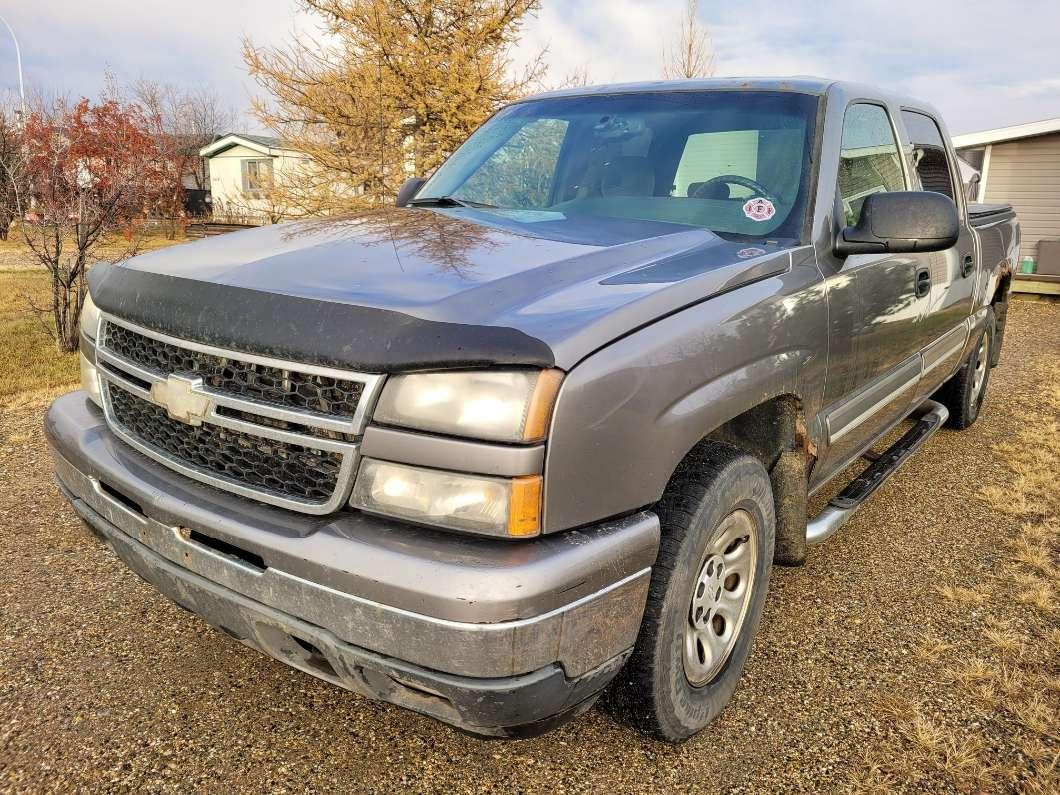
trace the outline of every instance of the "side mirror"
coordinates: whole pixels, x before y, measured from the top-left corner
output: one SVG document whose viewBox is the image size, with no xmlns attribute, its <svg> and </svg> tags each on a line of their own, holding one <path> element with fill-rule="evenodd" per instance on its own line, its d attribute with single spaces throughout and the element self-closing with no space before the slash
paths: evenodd
<svg viewBox="0 0 1060 795">
<path fill-rule="evenodd" d="M 405 207 L 425 183 L 426 179 L 417 177 L 413 177 L 406 180 L 400 188 L 395 199 L 395 205 L 398 207 Z"/>
<path fill-rule="evenodd" d="M 908 192 L 887 192 L 871 194 L 865 198 L 857 226 L 843 228 L 835 241 L 835 253 L 842 258 L 851 254 L 872 253 L 901 253 L 937 251 L 949 248 L 956 243 L 959 233 L 959 220 L 955 203 L 943 194 L 932 192 Z"/>
</svg>

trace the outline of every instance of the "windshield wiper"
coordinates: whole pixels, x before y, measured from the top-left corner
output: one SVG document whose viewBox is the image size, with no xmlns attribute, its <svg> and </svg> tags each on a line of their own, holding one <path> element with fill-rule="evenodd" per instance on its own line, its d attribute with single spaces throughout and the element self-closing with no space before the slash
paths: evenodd
<svg viewBox="0 0 1060 795">
<path fill-rule="evenodd" d="M 438 197 L 426 197 L 412 200 L 408 203 L 412 206 L 432 207 L 463 207 L 474 208 L 497 209 L 496 205 L 469 200 L 461 199 L 446 195 Z"/>
</svg>

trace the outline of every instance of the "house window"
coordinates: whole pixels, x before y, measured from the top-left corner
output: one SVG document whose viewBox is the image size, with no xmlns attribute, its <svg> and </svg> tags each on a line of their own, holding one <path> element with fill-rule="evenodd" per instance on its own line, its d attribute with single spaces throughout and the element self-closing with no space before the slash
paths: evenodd
<svg viewBox="0 0 1060 795">
<path fill-rule="evenodd" d="M 241 161 L 242 183 L 243 192 L 253 197 L 261 197 L 272 184 L 273 172 L 273 165 L 270 157 L 260 159 L 246 159 Z"/>
</svg>

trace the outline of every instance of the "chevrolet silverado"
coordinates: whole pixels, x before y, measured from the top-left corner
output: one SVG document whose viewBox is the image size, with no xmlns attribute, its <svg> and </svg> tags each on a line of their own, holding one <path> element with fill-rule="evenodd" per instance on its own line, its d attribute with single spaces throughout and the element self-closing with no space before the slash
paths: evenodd
<svg viewBox="0 0 1060 795">
<path fill-rule="evenodd" d="M 299 220 L 192 243 L 93 268 L 82 318 L 82 390 L 56 399 L 45 419 L 59 487 L 91 530 L 143 579 L 226 634 L 298 669 L 363 695 L 416 710 L 479 735 L 522 736 L 544 731 L 586 710 L 602 693 L 614 713 L 654 736 L 680 742 L 715 719 L 736 688 L 761 615 L 773 564 L 801 565 L 810 546 L 827 538 L 942 425 L 964 430 L 976 420 L 1000 352 L 1019 230 L 1011 208 L 967 203 L 947 131 L 931 105 L 862 85 L 800 78 L 696 80 L 583 88 L 533 96 L 498 110 L 428 179 L 409 179 L 394 203 L 341 218 Z M 827 486 L 827 505 L 810 516 L 809 497 Z"/>
</svg>

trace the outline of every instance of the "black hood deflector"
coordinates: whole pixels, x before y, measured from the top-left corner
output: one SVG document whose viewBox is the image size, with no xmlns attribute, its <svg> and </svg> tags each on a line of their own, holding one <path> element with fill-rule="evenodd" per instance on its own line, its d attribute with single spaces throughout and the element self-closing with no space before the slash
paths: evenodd
<svg viewBox="0 0 1060 795">
<path fill-rule="evenodd" d="M 136 270 L 112 264 L 99 264 L 88 275 L 93 301 L 104 312 L 173 336 L 232 350 L 357 371 L 378 373 L 417 369 L 503 365 L 551 367 L 555 364 L 554 352 L 546 343 L 515 328 L 464 324 L 423 319 L 397 311 L 287 295 Z"/>
</svg>

